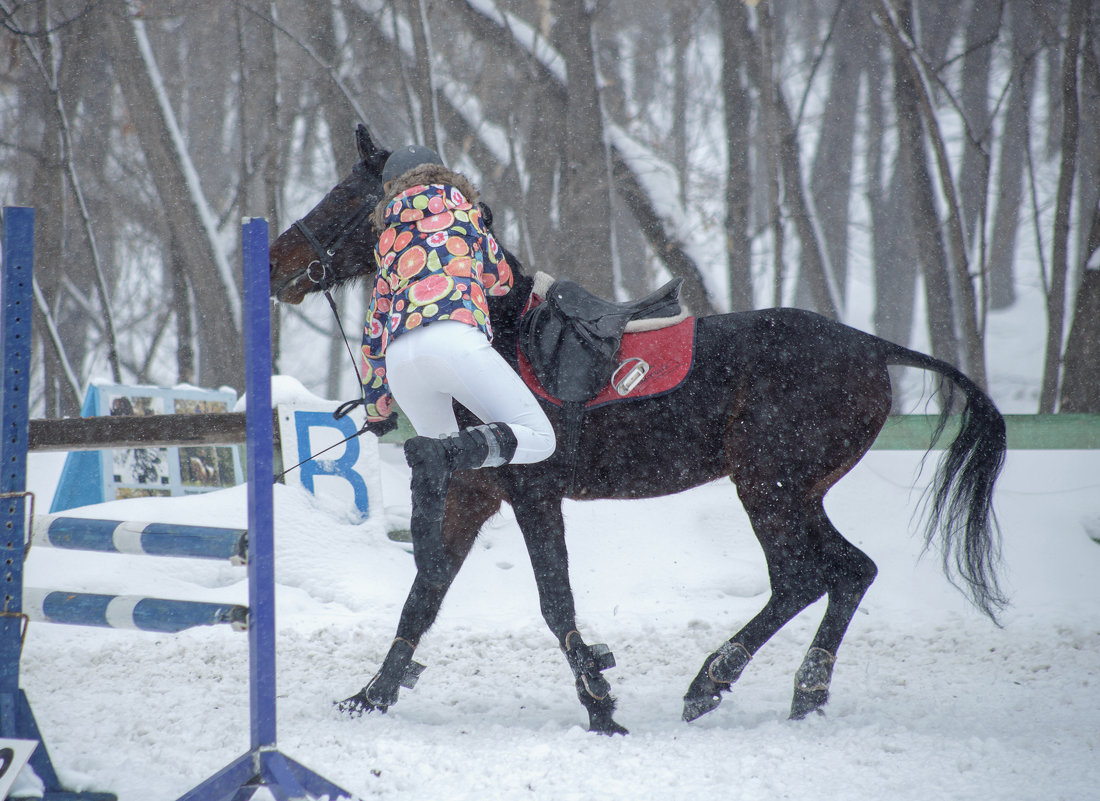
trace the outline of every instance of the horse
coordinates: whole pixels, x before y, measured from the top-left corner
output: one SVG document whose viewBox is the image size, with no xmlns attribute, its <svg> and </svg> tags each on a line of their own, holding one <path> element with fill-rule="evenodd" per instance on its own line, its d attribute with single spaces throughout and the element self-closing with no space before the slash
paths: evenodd
<svg viewBox="0 0 1100 801">
<path fill-rule="evenodd" d="M 937 373 L 945 390 L 940 419 L 928 450 L 935 447 L 954 407 L 961 406 L 958 433 L 942 454 L 929 489 L 926 545 L 942 550 L 944 575 L 993 621 L 1007 602 L 996 580 L 999 537 L 991 496 L 1006 453 L 1005 419 L 978 385 L 951 364 L 802 309 L 779 308 L 696 317 L 693 367 L 681 386 L 665 394 L 588 409 L 573 454 L 558 452 L 542 463 L 456 472 L 445 504 L 444 541 L 450 561 L 449 578 L 438 586 L 417 573 L 404 604 L 393 641 L 378 671 L 361 691 L 338 705 L 353 715 L 386 710 L 398 701 L 400 686 L 411 687 L 423 666 L 411 659 L 419 641 L 434 622 L 445 594 L 484 524 L 506 501 L 512 506 L 534 569 L 541 613 L 571 666 L 579 700 L 589 714 L 589 730 L 601 734 L 627 733 L 614 719 L 615 701 L 603 671 L 615 663 L 606 645 L 586 643 L 578 629 L 569 577 L 562 499 L 628 499 L 667 496 L 726 476 L 732 480 L 766 560 L 771 594 L 761 610 L 705 659 L 684 695 L 683 719 L 689 722 L 716 709 L 759 649 L 804 608 L 827 595 L 826 611 L 796 674 L 790 717 L 799 720 L 825 707 L 837 653 L 853 615 L 878 571 L 873 561 L 838 532 L 824 511 L 823 497 L 868 451 L 886 420 L 893 400 L 888 365 L 903 365 Z M 376 233 L 366 219 L 382 196 L 381 170 L 388 154 L 361 124 L 355 132 L 360 161 L 311 211 L 279 235 L 270 250 L 270 293 L 281 302 L 298 304 L 307 294 L 374 277 Z M 507 253 L 516 278 L 511 293 L 492 300 L 493 346 L 517 370 L 517 331 L 533 282 L 514 255 Z M 564 430 L 561 408 L 541 401 L 561 444 Z M 459 407 L 462 425 L 480 422 Z"/>
</svg>

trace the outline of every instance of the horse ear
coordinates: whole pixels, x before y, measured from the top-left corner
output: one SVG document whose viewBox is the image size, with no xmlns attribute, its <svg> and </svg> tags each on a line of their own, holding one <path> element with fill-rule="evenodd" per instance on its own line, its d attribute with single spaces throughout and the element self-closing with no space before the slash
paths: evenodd
<svg viewBox="0 0 1100 801">
<path fill-rule="evenodd" d="M 376 146 L 368 130 L 364 124 L 358 123 L 356 130 L 356 140 L 358 152 L 361 159 L 371 165 L 379 169 L 388 155 L 388 152 Z"/>
</svg>

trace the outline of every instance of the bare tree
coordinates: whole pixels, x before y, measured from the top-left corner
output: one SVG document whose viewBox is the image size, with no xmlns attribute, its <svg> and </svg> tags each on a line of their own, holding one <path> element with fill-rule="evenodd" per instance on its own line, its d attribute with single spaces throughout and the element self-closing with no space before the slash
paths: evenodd
<svg viewBox="0 0 1100 801">
<path fill-rule="evenodd" d="M 730 290 L 729 297 L 731 311 L 754 309 L 754 291 L 751 266 L 752 248 L 750 233 L 750 201 L 752 196 L 750 162 L 750 135 L 752 119 L 749 76 L 744 66 L 748 60 L 756 57 L 747 34 L 746 16 L 740 3 L 718 3 L 722 40 L 722 95 L 724 103 L 724 126 L 727 148 L 727 170 L 725 180 L 725 230 Z"/>
<path fill-rule="evenodd" d="M 1078 122 L 1078 60 L 1082 33 L 1088 13 L 1088 0 L 1071 0 L 1061 71 L 1062 123 L 1061 146 L 1061 169 L 1057 191 L 1049 282 L 1047 290 L 1047 312 L 1048 322 L 1043 375 L 1040 396 L 1039 409 L 1040 413 L 1053 413 L 1056 402 L 1060 377 L 1064 330 L 1071 202 L 1076 169 Z"/>
<path fill-rule="evenodd" d="M 243 357 L 239 331 L 239 296 L 224 253 L 219 253 L 211 218 L 199 186 L 195 185 L 195 174 L 189 167 L 172 113 L 150 60 L 151 53 L 142 51 L 140 20 L 131 19 L 125 3 L 115 2 L 104 16 L 105 40 L 115 74 L 131 111 L 130 117 L 145 152 L 147 167 L 157 189 L 172 236 L 171 245 L 180 255 L 195 301 L 195 313 L 203 323 L 196 329 L 202 355 L 198 377 L 205 386 L 240 386 L 243 379 Z"/>
</svg>

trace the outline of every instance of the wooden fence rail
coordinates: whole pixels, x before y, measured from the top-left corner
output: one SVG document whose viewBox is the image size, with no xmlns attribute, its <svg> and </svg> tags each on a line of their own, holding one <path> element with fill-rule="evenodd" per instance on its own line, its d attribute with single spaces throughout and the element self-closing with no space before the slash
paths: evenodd
<svg viewBox="0 0 1100 801">
<path fill-rule="evenodd" d="M 57 419 L 31 419 L 29 429 L 29 451 L 70 451 L 115 448 L 163 447 L 240 444 L 246 443 L 245 412 L 213 414 L 165 414 L 145 416 L 111 416 Z"/>
<path fill-rule="evenodd" d="M 245 443 L 245 412 L 215 414 L 170 414 L 146 416 L 72 418 L 56 420 L 30 420 L 29 451 L 68 451 L 112 448 L 163 447 Z M 1100 415 L 1063 414 L 1059 415 L 1006 415 L 1008 447 L 1019 450 L 1100 449 Z M 872 448 L 880 450 L 926 450 L 937 419 L 933 415 L 891 415 Z M 413 433 L 402 416 L 402 426 L 383 440 L 401 442 Z M 940 445 L 950 442 L 958 426 L 957 418 L 952 418 Z M 278 450 L 278 424 L 275 420 L 276 454 Z"/>
</svg>

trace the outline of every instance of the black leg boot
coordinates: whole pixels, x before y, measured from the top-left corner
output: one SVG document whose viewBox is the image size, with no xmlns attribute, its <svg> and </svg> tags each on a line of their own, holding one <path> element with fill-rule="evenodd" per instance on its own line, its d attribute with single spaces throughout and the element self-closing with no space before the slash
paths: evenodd
<svg viewBox="0 0 1100 801">
<path fill-rule="evenodd" d="M 512 430 L 506 424 L 494 423 L 469 428 L 456 434 L 441 438 L 414 437 L 406 441 L 404 448 L 407 463 L 412 469 L 412 510 L 411 529 L 416 567 L 429 582 L 437 586 L 442 585 L 448 578 L 450 566 L 442 541 L 442 523 L 450 475 L 456 470 L 499 466 L 510 462 L 518 444 Z"/>
</svg>

